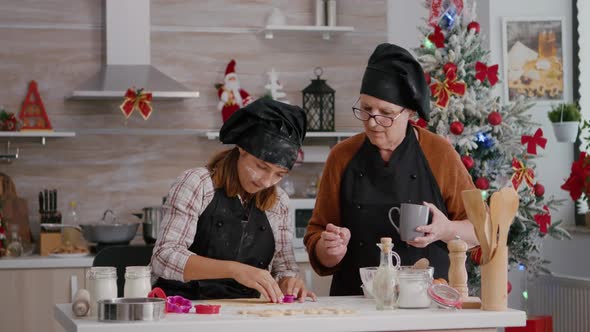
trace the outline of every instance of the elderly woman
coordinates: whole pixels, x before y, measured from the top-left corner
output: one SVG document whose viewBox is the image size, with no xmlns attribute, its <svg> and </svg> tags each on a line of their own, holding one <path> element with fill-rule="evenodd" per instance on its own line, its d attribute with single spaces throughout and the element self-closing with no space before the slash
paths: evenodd
<svg viewBox="0 0 590 332">
<path fill-rule="evenodd" d="M 206 167 L 191 169 L 178 178 L 169 192 L 159 236 L 154 248 L 151 264 L 154 274 L 159 277 L 155 285 L 163 289 L 167 295 L 180 295 L 190 299 L 245 298 L 263 296 L 271 302 L 282 302 L 283 294 L 296 296 L 302 302 L 307 296 L 315 299 L 315 295 L 307 290 L 302 280 L 297 277 L 298 270 L 292 246 L 293 226 L 288 213 L 288 197 L 276 184 L 287 174 L 294 164 L 306 131 L 306 116 L 301 108 L 266 99 L 260 99 L 239 110 L 231 116 L 221 129 L 220 140 L 226 144 L 237 144 L 232 148 L 214 155 Z"/>
<path fill-rule="evenodd" d="M 380 44 L 370 58 L 362 82 L 360 97 L 353 107 L 354 116 L 364 124 L 364 132 L 337 144 L 331 151 L 325 166 L 314 210 L 304 239 L 313 268 L 320 275 L 333 274 L 330 295 L 361 295 L 359 267 L 379 265 L 379 252 L 375 244 L 384 236 L 393 237 L 396 250 L 402 258 L 402 265 L 409 265 L 421 258 L 427 258 L 435 268 L 436 278 L 447 278 L 449 259 L 445 243 L 459 236 L 471 246 L 478 244 L 473 228 L 466 216 L 461 197 L 461 191 L 474 188 L 471 178 L 453 147 L 442 137 L 411 124 L 409 120 L 416 113 L 427 121 L 429 117 L 429 91 L 421 66 L 407 50 L 393 44 Z M 391 208 L 406 202 L 425 205 L 430 209 L 431 219 L 429 224 L 417 228 L 425 235 L 403 243 L 387 217 Z"/>
</svg>

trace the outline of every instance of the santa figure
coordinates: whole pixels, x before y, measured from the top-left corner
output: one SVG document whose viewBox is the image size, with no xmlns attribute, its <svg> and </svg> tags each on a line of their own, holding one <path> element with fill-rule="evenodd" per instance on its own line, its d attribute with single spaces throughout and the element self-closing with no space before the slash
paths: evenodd
<svg viewBox="0 0 590 332">
<path fill-rule="evenodd" d="M 220 100 L 218 104 L 218 108 L 221 112 L 223 121 L 224 122 L 235 112 L 252 101 L 250 95 L 244 90 L 240 88 L 240 84 L 235 70 L 236 61 L 232 59 L 228 64 L 225 72 L 224 83 L 216 86 L 218 89 L 218 96 Z"/>
</svg>

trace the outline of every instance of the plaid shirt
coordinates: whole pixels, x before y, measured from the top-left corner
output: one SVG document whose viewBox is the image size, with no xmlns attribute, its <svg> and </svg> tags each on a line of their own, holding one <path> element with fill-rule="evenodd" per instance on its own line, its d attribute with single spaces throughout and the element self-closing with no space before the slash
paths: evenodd
<svg viewBox="0 0 590 332">
<path fill-rule="evenodd" d="M 198 221 L 201 215 L 213 199 L 215 192 L 209 171 L 205 168 L 196 168 L 187 171 L 174 182 L 168 195 L 168 199 L 163 208 L 163 217 L 150 264 L 154 275 L 171 280 L 184 281 L 183 274 L 188 257 L 195 254 L 189 250 L 195 238 Z M 289 217 L 288 202 L 288 197 L 284 191 L 277 186 L 278 200 L 277 204 L 265 212 L 273 233 L 275 241 L 275 250 L 273 258 L 269 265 L 271 274 L 278 280 L 283 277 L 298 276 L 298 267 L 295 260 L 292 242 L 294 227 Z"/>
</svg>

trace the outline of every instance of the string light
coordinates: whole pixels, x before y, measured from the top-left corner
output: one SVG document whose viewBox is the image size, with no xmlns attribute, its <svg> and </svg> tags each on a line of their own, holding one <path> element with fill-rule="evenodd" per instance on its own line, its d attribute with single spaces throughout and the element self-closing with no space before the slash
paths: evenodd
<svg viewBox="0 0 590 332">
<path fill-rule="evenodd" d="M 428 49 L 430 49 L 434 48 L 434 43 L 432 43 L 428 37 L 426 37 L 423 42 L 424 47 Z"/>
<path fill-rule="evenodd" d="M 524 271 L 526 268 L 527 267 L 523 264 L 521 262 L 518 266 L 518 270 L 520 271 Z"/>
<path fill-rule="evenodd" d="M 527 292 L 526 290 L 522 292 L 522 295 L 525 300 L 528 300 L 528 290 Z"/>
<path fill-rule="evenodd" d="M 488 192 L 485 190 L 481 190 L 482 199 L 485 201 L 487 201 L 488 196 Z"/>
</svg>

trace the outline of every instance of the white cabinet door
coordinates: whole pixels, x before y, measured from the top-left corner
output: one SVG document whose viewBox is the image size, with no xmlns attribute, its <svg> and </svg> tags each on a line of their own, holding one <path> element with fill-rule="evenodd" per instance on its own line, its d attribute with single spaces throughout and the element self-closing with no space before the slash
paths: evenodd
<svg viewBox="0 0 590 332">
<path fill-rule="evenodd" d="M 77 280 L 77 288 L 85 288 L 84 268 L 69 268 L 67 269 L 34 269 L 0 270 L 0 331 L 16 331 L 31 332 L 44 331 L 51 332 L 64 331 L 58 323 L 53 319 L 54 303 L 70 303 L 72 298 L 72 276 Z"/>
</svg>

